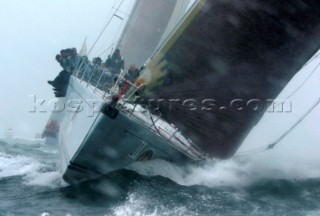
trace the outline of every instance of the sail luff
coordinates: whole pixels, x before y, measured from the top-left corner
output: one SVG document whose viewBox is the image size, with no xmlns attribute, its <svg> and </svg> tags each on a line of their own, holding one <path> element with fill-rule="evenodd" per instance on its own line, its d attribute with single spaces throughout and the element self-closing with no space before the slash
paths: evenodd
<svg viewBox="0 0 320 216">
<path fill-rule="evenodd" d="M 125 61 L 125 68 L 129 68 L 129 65 L 134 64 L 138 67 L 142 66 L 155 51 L 164 32 L 172 14 L 176 4 L 177 0 L 137 0 L 132 10 L 131 14 L 123 32 L 120 38 L 119 42 L 117 46 L 120 49 Z"/>
<path fill-rule="evenodd" d="M 163 44 L 165 40 L 167 40 L 170 35 L 175 27 L 180 23 L 184 16 L 185 16 L 189 6 L 193 3 L 193 4 L 198 0 L 177 0 L 177 2 L 174 8 L 174 10 L 166 28 L 161 38 L 157 47 L 158 49 Z"/>
<path fill-rule="evenodd" d="M 141 7 L 144 0 L 135 0 L 135 3 L 132 9 L 124 29 L 116 46 L 118 48 L 121 50 L 122 50 L 125 45 L 126 44 L 131 31 L 132 31 L 132 29 L 139 13 Z"/>
</svg>

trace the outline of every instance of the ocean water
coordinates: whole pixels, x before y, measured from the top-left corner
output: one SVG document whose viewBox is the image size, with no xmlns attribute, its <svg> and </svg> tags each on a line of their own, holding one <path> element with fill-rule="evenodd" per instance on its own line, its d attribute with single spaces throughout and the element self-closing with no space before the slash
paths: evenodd
<svg viewBox="0 0 320 216">
<path fill-rule="evenodd" d="M 269 169 L 262 167 L 252 159 L 246 158 L 220 162 L 212 162 L 186 167 L 179 167 L 164 161 L 152 161 L 141 164 L 135 164 L 128 169 L 115 172 L 96 180 L 70 186 L 63 182 L 61 173 L 59 171 L 59 150 L 57 146 L 49 146 L 38 144 L 30 145 L 22 144 L 9 144 L 0 142 L 0 215 L 39 215 L 43 216 L 56 215 L 135 215 L 139 216 L 146 215 L 286 215 L 320 215 L 320 177 L 317 172 L 317 166 L 308 165 L 309 172 L 300 174 L 296 171 Z M 309 175 L 313 168 L 316 174 Z"/>
</svg>

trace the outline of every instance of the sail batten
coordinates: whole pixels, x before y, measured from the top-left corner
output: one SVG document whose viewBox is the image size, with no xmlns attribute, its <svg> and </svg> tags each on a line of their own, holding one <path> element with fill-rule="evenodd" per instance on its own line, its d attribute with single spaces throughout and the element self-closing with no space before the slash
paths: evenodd
<svg viewBox="0 0 320 216">
<path fill-rule="evenodd" d="M 320 41 L 320 5 L 314 0 L 288 1 L 284 2 L 255 0 L 233 1 L 217 0 L 213 1 L 199 0 L 193 7 L 189 13 L 163 45 L 147 64 L 136 84 L 146 85 L 142 96 L 144 100 L 137 101 L 137 103 L 147 103 L 159 108 L 163 118 L 178 127 L 184 136 L 188 138 L 204 152 L 208 153 L 209 157 L 226 158 L 232 156 L 253 126 L 259 121 L 268 105 L 268 100 L 275 99 L 280 92 L 294 75 L 313 54 L 319 49 Z M 158 103 L 159 99 L 167 103 Z M 177 101 L 169 101 L 173 99 L 180 99 Z"/>
</svg>

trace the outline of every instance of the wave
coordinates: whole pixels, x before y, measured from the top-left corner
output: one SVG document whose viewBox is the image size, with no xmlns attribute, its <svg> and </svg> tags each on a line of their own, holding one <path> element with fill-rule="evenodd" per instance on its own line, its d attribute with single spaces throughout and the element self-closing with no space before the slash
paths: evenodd
<svg viewBox="0 0 320 216">
<path fill-rule="evenodd" d="M 57 154 L 57 150 L 50 148 L 52 147 L 47 148 L 42 145 L 33 145 L 32 147 L 28 145 L 21 144 L 9 145 L 11 144 L 0 143 L 0 180 L 8 179 L 10 177 L 21 177 L 23 184 L 28 185 L 37 186 L 58 187 L 63 184 L 61 174 L 57 167 L 57 157 L 52 157 Z"/>
<path fill-rule="evenodd" d="M 197 185 L 201 185 L 209 187 L 220 187 L 227 186 L 240 187 L 253 185 L 260 181 L 284 179 L 291 181 L 309 179 L 315 179 L 320 178 L 319 159 L 317 160 L 313 157 L 309 160 L 305 157 L 300 159 L 296 155 L 291 157 L 285 154 L 278 154 L 275 152 L 268 152 L 244 158 L 236 158 L 224 161 L 212 161 L 189 165 L 178 165 L 162 160 L 155 160 L 144 162 L 136 162 L 127 168 L 145 176 L 162 176 L 171 180 L 180 185 L 188 186 Z M 62 181 L 62 175 L 58 168 L 59 155 L 58 146 L 36 145 L 31 146 L 22 144 L 11 145 L 0 143 L 0 179 L 12 176 L 23 176 L 23 184 L 41 186 L 58 187 L 66 184 Z"/>
<path fill-rule="evenodd" d="M 33 145 L 41 144 L 43 145 L 45 144 L 45 140 L 43 139 L 32 139 L 28 138 L 16 137 L 8 138 L 0 137 L 0 142 L 2 142 L 8 144 L 16 144 Z"/>
<path fill-rule="evenodd" d="M 213 214 L 220 215 L 316 215 L 319 210 L 319 192 L 320 180 L 304 180 L 298 181 L 269 179 L 260 181 L 248 186 L 239 188 L 231 187 L 209 187 L 201 185 L 183 186 L 179 185 L 168 179 L 160 176 L 151 177 L 141 176 L 131 171 L 117 172 L 116 179 L 131 179 L 128 188 L 127 198 L 119 204 L 115 203 L 116 207 L 113 207 L 113 215 L 209 215 Z"/>
<path fill-rule="evenodd" d="M 188 165 L 180 166 L 165 161 L 159 160 L 144 162 L 137 162 L 128 168 L 143 175 L 151 176 L 155 176 L 159 175 L 168 178 L 181 185 L 189 186 L 194 185 L 202 185 L 210 187 L 230 186 L 239 187 L 248 186 L 264 180 L 274 180 L 283 179 L 291 181 L 299 180 L 314 179 L 320 178 L 319 160 L 312 159 L 308 160 L 301 160 L 298 158 L 279 157 L 271 153 L 265 153 L 243 158 L 238 158 L 222 161 L 215 161 L 200 163 L 197 165 Z"/>
</svg>

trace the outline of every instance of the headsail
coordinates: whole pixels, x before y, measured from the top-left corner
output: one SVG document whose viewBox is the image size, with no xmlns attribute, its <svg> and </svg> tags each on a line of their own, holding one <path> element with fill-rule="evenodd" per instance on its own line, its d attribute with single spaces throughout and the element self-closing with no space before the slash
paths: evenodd
<svg viewBox="0 0 320 216">
<path fill-rule="evenodd" d="M 320 4 L 315 0 L 295 0 L 281 1 L 273 0 L 269 1 L 257 0 L 229 1 L 221 0 L 199 0 L 175 31 L 148 63 L 136 83 L 145 85 L 143 96 L 137 103 L 148 103 L 159 109 L 164 119 L 176 125 L 184 135 L 211 157 L 227 158 L 233 155 L 247 134 L 263 115 L 262 105 L 266 105 L 267 99 L 274 99 L 305 62 L 319 49 L 320 41 Z M 259 101 L 258 111 L 247 105 L 252 100 Z"/>
<path fill-rule="evenodd" d="M 87 52 L 88 54 L 87 50 L 87 46 L 86 42 L 87 38 L 86 37 L 82 45 L 81 49 L 79 53 L 80 56 L 87 56 Z"/>
</svg>

